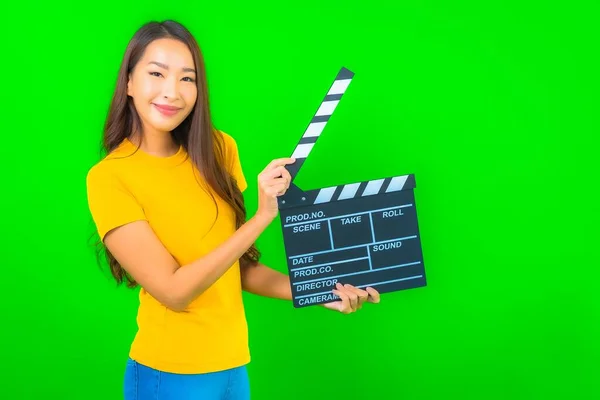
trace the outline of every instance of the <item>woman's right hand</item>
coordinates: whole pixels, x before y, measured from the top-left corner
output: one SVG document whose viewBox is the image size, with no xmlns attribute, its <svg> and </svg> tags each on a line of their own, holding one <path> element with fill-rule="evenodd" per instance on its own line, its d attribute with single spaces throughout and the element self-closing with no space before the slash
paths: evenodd
<svg viewBox="0 0 600 400">
<path fill-rule="evenodd" d="M 278 215 L 278 205 L 277 198 L 286 192 L 291 182 L 291 176 L 284 165 L 295 163 L 295 158 L 280 158 L 270 162 L 258 176 L 258 190 L 259 194 L 257 215 L 258 214 L 272 220 Z"/>
</svg>

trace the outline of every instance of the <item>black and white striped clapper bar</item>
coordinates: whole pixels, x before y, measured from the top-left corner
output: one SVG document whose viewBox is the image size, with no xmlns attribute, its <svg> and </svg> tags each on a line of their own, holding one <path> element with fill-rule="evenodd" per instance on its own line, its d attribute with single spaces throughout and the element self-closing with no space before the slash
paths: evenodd
<svg viewBox="0 0 600 400">
<path fill-rule="evenodd" d="M 294 306 L 299 308 L 339 300 L 332 292 L 337 282 L 350 284 L 363 289 L 369 285 L 382 293 L 427 286 L 414 196 L 415 178 L 413 174 L 382 178 L 305 191 L 296 186 L 293 181 L 303 163 L 309 155 L 353 78 L 354 73 L 343 67 L 338 74 L 292 154 L 296 159 L 295 163 L 287 167 L 293 179 L 288 191 L 278 199 L 283 236 Z"/>
</svg>

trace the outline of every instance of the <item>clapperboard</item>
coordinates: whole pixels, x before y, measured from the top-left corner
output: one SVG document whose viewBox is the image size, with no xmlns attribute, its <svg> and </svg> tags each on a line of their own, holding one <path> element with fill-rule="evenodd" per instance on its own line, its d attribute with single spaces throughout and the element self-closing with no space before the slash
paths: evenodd
<svg viewBox="0 0 600 400">
<path fill-rule="evenodd" d="M 370 286 L 382 293 L 427 286 L 413 190 L 416 186 L 414 174 L 389 177 L 305 191 L 296 186 L 293 181 L 353 79 L 355 73 L 343 67 L 338 74 L 292 154 L 297 162 L 287 166 L 293 180 L 286 194 L 278 199 L 288 270 L 290 277 L 294 308 L 299 308 L 339 300 L 332 292 L 337 282 L 350 284 L 360 288 Z"/>
</svg>

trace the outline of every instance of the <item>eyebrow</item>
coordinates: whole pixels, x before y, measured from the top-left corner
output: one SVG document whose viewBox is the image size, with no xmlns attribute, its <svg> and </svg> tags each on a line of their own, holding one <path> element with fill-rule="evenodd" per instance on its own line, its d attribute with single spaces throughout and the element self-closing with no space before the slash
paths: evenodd
<svg viewBox="0 0 600 400">
<path fill-rule="evenodd" d="M 154 64 L 164 69 L 167 69 L 168 71 L 169 67 L 166 64 L 158 62 L 159 61 L 152 61 L 147 64 Z M 191 72 L 196 73 L 195 69 L 193 68 L 185 67 L 181 69 L 185 72 Z"/>
</svg>

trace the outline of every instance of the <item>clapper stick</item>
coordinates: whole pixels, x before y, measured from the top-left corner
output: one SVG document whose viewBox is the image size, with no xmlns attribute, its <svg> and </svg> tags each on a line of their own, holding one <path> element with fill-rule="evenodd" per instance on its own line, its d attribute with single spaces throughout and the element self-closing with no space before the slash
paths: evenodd
<svg viewBox="0 0 600 400">
<path fill-rule="evenodd" d="M 286 167 L 289 171 L 293 182 L 302 165 L 312 150 L 317 140 L 320 136 L 352 80 L 354 76 L 354 72 L 342 67 L 328 91 L 293 152 L 291 156 L 296 159 L 295 163 Z"/>
<path fill-rule="evenodd" d="M 293 181 L 303 163 L 309 155 L 353 78 L 354 73 L 342 67 L 292 154 L 297 160 L 287 167 L 293 179 L 286 193 L 278 199 L 282 229 L 294 307 L 303 307 L 338 300 L 332 292 L 337 282 L 348 283 L 360 288 L 372 286 L 382 293 L 427 286 L 416 209 L 414 190 L 416 184 L 414 174 L 399 175 L 303 191 Z"/>
</svg>

